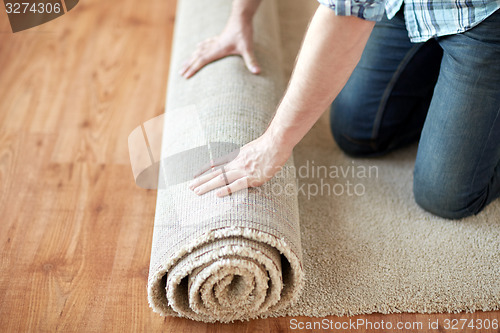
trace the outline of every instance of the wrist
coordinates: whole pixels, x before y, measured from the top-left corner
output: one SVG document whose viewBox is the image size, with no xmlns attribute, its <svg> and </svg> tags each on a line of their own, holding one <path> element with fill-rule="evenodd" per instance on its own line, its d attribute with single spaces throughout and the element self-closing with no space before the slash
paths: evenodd
<svg viewBox="0 0 500 333">
<path fill-rule="evenodd" d="M 231 17 L 240 22 L 246 24 L 251 24 L 254 16 L 261 0 L 234 0 L 233 3 L 231 13 Z"/>
<path fill-rule="evenodd" d="M 280 147 L 281 150 L 290 151 L 298 144 L 309 128 L 307 125 L 308 121 L 302 117 L 297 117 L 296 114 L 301 113 L 293 106 L 298 103 L 292 103 L 287 97 L 287 93 L 280 103 L 278 107 L 275 115 L 268 127 L 265 133 L 273 143 Z"/>
<path fill-rule="evenodd" d="M 232 23 L 232 25 L 235 25 L 241 27 L 241 29 L 252 25 L 252 22 L 253 16 L 248 13 L 236 11 L 233 11 L 230 16 L 229 19 L 228 23 Z"/>
<path fill-rule="evenodd" d="M 292 151 L 295 146 L 297 142 L 293 137 L 293 133 L 289 130 L 279 124 L 273 120 L 270 125 L 264 133 L 263 135 L 270 144 L 275 147 L 280 151 L 288 152 L 292 152 Z"/>
</svg>

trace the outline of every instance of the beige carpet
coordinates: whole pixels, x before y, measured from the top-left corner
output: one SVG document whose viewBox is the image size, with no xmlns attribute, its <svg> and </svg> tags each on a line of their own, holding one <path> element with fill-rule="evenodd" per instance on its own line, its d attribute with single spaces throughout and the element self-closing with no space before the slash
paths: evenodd
<svg viewBox="0 0 500 333">
<path fill-rule="evenodd" d="M 326 114 L 294 150 L 294 160 L 286 166 L 297 171 L 296 197 L 248 190 L 223 202 L 214 197 L 194 198 L 186 189 L 185 177 L 208 156 L 195 149 L 211 142 L 229 142 L 240 145 L 261 133 L 273 111 L 283 88 L 281 71 L 289 74 L 308 21 L 317 5 L 315 0 L 265 0 L 255 20 L 257 56 L 264 72 L 258 77 L 248 74 L 240 58 L 232 57 L 219 61 L 205 68 L 191 80 L 185 81 L 176 74 L 181 64 L 198 42 L 219 32 L 225 23 L 231 1 L 179 0 L 163 141 L 163 158 L 178 161 L 188 160 L 183 173 L 167 167 L 167 173 L 180 181 L 165 180 L 159 188 L 148 290 L 150 303 L 154 310 L 165 315 L 178 315 L 205 321 L 227 321 L 257 317 L 295 315 L 315 316 L 356 314 L 376 312 L 451 312 L 498 309 L 500 304 L 500 202 L 496 201 L 478 216 L 458 221 L 439 219 L 421 210 L 414 202 L 412 194 L 412 175 L 416 146 L 376 159 L 351 159 L 342 154 L 330 136 Z M 294 178 L 287 174 L 266 185 L 293 186 Z M 212 144 L 212 149 L 221 154 L 229 147 Z"/>
</svg>

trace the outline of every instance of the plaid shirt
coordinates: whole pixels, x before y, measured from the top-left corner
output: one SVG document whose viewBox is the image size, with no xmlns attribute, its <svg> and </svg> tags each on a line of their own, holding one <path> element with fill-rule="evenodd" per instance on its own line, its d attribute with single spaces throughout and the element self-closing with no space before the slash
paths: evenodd
<svg viewBox="0 0 500 333">
<path fill-rule="evenodd" d="M 463 32 L 475 26 L 485 19 L 495 11 L 500 8 L 500 0 L 404 0 L 404 12 L 406 25 L 411 42 L 423 42 L 434 37 L 459 33 Z M 384 10 L 390 20 L 396 14 L 403 4 L 403 0 L 317 0 L 322 4 L 329 7 L 335 11 L 336 15 L 351 16 L 356 16 L 366 20 L 379 21 L 383 18 Z"/>
</svg>

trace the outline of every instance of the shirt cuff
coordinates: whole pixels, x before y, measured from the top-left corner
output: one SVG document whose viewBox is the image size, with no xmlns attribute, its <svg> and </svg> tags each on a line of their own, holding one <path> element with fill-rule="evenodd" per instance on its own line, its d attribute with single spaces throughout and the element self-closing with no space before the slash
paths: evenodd
<svg viewBox="0 0 500 333">
<path fill-rule="evenodd" d="M 322 0 L 318 0 L 319 3 L 328 7 L 335 11 L 336 15 L 343 16 L 355 16 L 367 20 L 374 21 L 378 21 L 382 20 L 384 13 L 384 4 L 385 0 Z"/>
</svg>

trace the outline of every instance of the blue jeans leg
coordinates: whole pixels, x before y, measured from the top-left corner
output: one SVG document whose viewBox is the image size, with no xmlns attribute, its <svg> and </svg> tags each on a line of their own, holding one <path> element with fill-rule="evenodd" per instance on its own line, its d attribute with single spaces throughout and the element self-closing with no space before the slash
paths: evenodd
<svg viewBox="0 0 500 333">
<path fill-rule="evenodd" d="M 330 115 L 332 133 L 338 145 L 343 151 L 352 156 L 373 156 L 380 155 L 415 141 L 419 138 L 437 79 L 443 51 L 436 41 L 432 40 L 426 43 L 414 44 L 409 42 L 402 9 L 392 20 L 385 19 L 377 23 L 374 28 L 359 62 L 345 86 L 333 103 Z"/>
<path fill-rule="evenodd" d="M 479 25 L 464 33 L 437 38 L 444 52 L 439 76 L 421 135 L 414 172 L 414 195 L 418 204 L 425 209 L 442 217 L 456 219 L 475 214 L 500 195 L 500 11 L 497 11 Z"/>
</svg>

